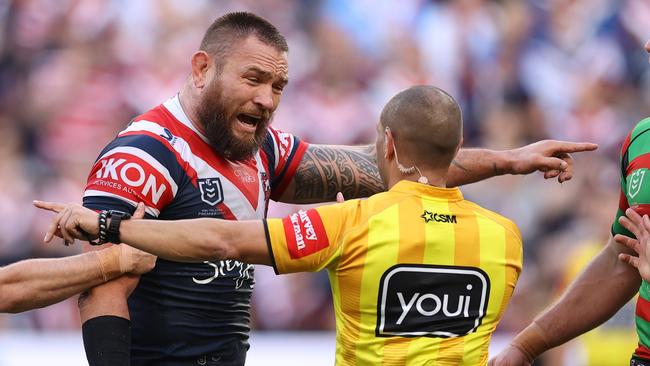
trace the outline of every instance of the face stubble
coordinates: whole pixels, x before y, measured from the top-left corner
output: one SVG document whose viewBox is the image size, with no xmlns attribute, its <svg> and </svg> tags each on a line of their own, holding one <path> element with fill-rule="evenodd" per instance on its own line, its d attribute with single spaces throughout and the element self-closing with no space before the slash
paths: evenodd
<svg viewBox="0 0 650 366">
<path fill-rule="evenodd" d="M 233 131 L 233 124 L 238 122 L 235 112 L 231 115 L 227 115 L 228 110 L 224 94 L 225 87 L 218 76 L 214 81 L 207 85 L 203 93 L 197 109 L 197 116 L 204 129 L 206 137 L 212 147 L 218 154 L 231 161 L 238 162 L 244 161 L 251 158 L 262 145 L 267 135 L 270 118 L 266 118 L 258 123 L 253 137 L 241 138 L 237 137 Z"/>
</svg>

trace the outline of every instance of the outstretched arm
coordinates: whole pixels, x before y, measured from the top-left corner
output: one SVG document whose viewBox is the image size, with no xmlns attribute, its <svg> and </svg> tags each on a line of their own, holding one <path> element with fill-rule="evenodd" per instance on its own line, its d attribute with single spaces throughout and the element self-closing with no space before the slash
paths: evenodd
<svg viewBox="0 0 650 366">
<path fill-rule="evenodd" d="M 16 313 L 43 307 L 62 301 L 87 289 L 105 282 L 126 273 L 144 273 L 152 269 L 155 263 L 155 257 L 135 249 L 126 247 L 122 248 L 115 246 L 104 250 L 62 258 L 34 259 L 26 260 L 9 265 L 0 269 L 0 312 L 7 312 Z"/>
<path fill-rule="evenodd" d="M 310 145 L 304 155 L 292 180 L 280 199 L 282 202 L 303 204 L 335 200 L 337 192 L 342 192 L 345 198 L 360 198 L 384 191 L 385 187 L 380 177 L 376 162 L 375 145 L 352 146 Z M 573 172 L 573 160 L 569 153 L 595 150 L 597 145 L 589 143 L 576 143 L 548 140 L 544 140 L 518 149 L 499 151 L 484 149 L 461 149 L 450 167 L 447 182 L 448 186 L 457 186 L 471 183 L 502 174 L 529 174 L 536 171 L 543 171 L 545 178 L 557 178 L 561 182 L 571 179 Z"/>
<path fill-rule="evenodd" d="M 212 219 L 193 219 L 189 220 L 166 221 L 152 220 L 125 220 L 120 223 L 120 240 L 124 243 L 168 260 L 183 262 L 197 262 L 228 259 L 234 259 L 250 263 L 271 265 L 263 223 L 261 220 L 236 221 Z M 76 204 L 65 205 L 57 203 L 34 201 L 36 207 L 58 213 L 53 219 L 45 237 L 47 243 L 55 236 L 62 237 L 68 244 L 77 239 L 97 238 L 99 232 L 98 221 L 98 213 Z"/>
<path fill-rule="evenodd" d="M 517 335 L 513 341 L 498 355 L 490 362 L 490 366 L 499 366 L 530 365 L 534 359 L 547 350 L 564 343 L 600 325 L 612 316 L 626 303 L 630 300 L 638 290 L 640 283 L 640 277 L 636 270 L 619 259 L 619 254 L 631 252 L 626 248 L 618 243 L 611 236 L 608 244 L 592 261 L 585 270 L 571 285 L 557 302 L 535 319 L 534 322 Z M 575 316 L 578 311 L 581 316 Z"/>
</svg>

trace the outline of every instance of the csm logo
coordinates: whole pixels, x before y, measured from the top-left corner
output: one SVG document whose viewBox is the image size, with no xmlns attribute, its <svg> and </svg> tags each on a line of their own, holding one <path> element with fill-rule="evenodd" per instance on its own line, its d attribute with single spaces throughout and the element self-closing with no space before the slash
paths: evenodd
<svg viewBox="0 0 650 366">
<path fill-rule="evenodd" d="M 201 200 L 206 203 L 212 206 L 216 205 L 224 201 L 223 193 L 223 189 L 219 178 L 202 178 L 198 179 L 198 183 L 201 195 Z"/>
<path fill-rule="evenodd" d="M 490 286 L 489 276 L 479 268 L 470 267 L 402 264 L 390 268 L 382 275 L 378 297 L 376 336 L 382 337 L 398 336 L 409 337 L 437 337 L 446 338 L 462 336 L 476 331 L 487 311 Z"/>
</svg>

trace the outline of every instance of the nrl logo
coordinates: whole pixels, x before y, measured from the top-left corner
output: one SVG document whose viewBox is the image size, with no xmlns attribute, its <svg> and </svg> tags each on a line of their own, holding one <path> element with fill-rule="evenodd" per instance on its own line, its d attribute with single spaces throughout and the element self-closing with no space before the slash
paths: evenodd
<svg viewBox="0 0 650 366">
<path fill-rule="evenodd" d="M 628 194 L 630 198 L 634 198 L 640 191 L 641 185 L 642 187 L 644 177 L 647 169 L 640 169 L 635 171 L 629 176 L 628 189 Z"/>
<path fill-rule="evenodd" d="M 198 179 L 198 183 L 201 194 L 201 200 L 206 203 L 213 206 L 223 202 L 223 191 L 221 183 L 219 178 L 202 178 Z"/>
</svg>

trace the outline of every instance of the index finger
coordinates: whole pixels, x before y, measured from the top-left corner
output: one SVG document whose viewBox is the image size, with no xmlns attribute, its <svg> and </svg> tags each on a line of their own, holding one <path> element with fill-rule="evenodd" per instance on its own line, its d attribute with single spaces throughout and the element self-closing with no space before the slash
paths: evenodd
<svg viewBox="0 0 650 366">
<path fill-rule="evenodd" d="M 51 211 L 57 213 L 61 211 L 66 208 L 66 205 L 64 204 L 53 202 L 34 200 L 33 203 L 34 206 L 41 209 Z"/>
<path fill-rule="evenodd" d="M 578 152 L 593 151 L 597 149 L 598 145 L 594 143 L 582 142 L 581 143 L 573 142 L 558 141 L 550 147 L 557 153 L 573 153 Z"/>
</svg>

